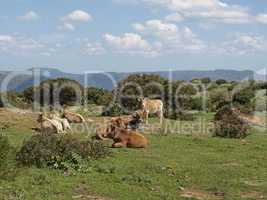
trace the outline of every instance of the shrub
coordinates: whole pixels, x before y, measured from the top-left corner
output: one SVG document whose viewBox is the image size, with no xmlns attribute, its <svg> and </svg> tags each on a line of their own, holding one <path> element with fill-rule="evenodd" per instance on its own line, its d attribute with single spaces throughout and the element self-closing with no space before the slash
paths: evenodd
<svg viewBox="0 0 267 200">
<path fill-rule="evenodd" d="M 194 97 L 193 99 L 192 97 L 191 109 L 193 110 L 197 110 L 202 111 L 204 108 L 203 102 L 203 98 L 201 97 Z"/>
<path fill-rule="evenodd" d="M 111 92 L 107 90 L 102 89 L 93 87 L 89 87 L 88 89 L 87 87 L 87 99 L 89 104 L 104 105 L 108 105 L 113 100 L 113 96 L 112 92 Z"/>
<path fill-rule="evenodd" d="M 195 120 L 195 117 L 193 113 L 190 113 L 186 111 L 181 110 L 177 110 L 173 112 L 168 114 L 168 118 L 176 120 L 187 121 L 191 121 Z"/>
<path fill-rule="evenodd" d="M 209 77 L 205 77 L 201 79 L 201 83 L 204 84 L 208 84 L 212 81 L 211 80 Z"/>
<path fill-rule="evenodd" d="M 255 89 L 254 91 L 253 87 L 247 87 L 239 91 L 234 93 L 233 96 L 233 101 L 234 105 L 238 107 L 239 108 L 241 112 L 246 113 L 250 113 L 254 110 L 255 102 Z"/>
<path fill-rule="evenodd" d="M 215 81 L 217 85 L 221 85 L 227 83 L 227 81 L 223 79 L 219 79 Z"/>
<path fill-rule="evenodd" d="M 248 125 L 239 117 L 237 113 L 233 111 L 233 109 L 229 106 L 225 106 L 222 108 L 216 113 L 215 118 L 215 136 L 231 138 L 243 138 L 247 136 Z"/>
<path fill-rule="evenodd" d="M 119 116 L 126 113 L 124 111 L 120 104 L 116 103 L 113 104 L 108 106 L 109 107 L 104 108 L 104 110 L 102 114 L 102 116 L 111 116 L 111 117 L 115 116 Z"/>
<path fill-rule="evenodd" d="M 82 159 L 86 160 L 103 158 L 111 154 L 110 150 L 101 143 L 97 141 L 81 141 L 73 136 L 67 135 L 59 136 L 61 135 L 36 135 L 31 137 L 28 141 L 25 141 L 21 149 L 17 154 L 17 159 L 20 164 L 28 166 L 34 165 L 38 167 L 45 167 L 50 165 L 56 161 L 59 162 L 66 162 L 70 161 L 75 163 L 77 161 L 76 156 L 74 159 L 74 155 L 76 155 Z"/>
<path fill-rule="evenodd" d="M 211 90 L 209 93 L 208 106 L 210 111 L 215 112 L 213 111 L 217 111 L 224 106 L 230 103 L 230 95 L 227 89 L 225 88 L 218 88 Z"/>
<path fill-rule="evenodd" d="M 0 168 L 4 167 L 7 163 L 7 160 L 8 156 L 12 149 L 10 145 L 7 137 L 3 136 L 0 133 Z"/>
</svg>

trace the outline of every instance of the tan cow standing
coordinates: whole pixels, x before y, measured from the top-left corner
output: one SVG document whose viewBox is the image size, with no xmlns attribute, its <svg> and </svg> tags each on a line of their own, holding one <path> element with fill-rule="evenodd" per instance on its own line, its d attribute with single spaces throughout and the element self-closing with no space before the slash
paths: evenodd
<svg viewBox="0 0 267 200">
<path fill-rule="evenodd" d="M 153 100 L 146 98 L 140 98 L 139 100 L 141 103 L 141 108 L 144 112 L 145 110 L 146 118 L 146 124 L 148 124 L 148 120 L 149 114 L 157 114 L 157 115 L 160 119 L 160 124 L 162 124 L 163 120 L 163 104 L 162 100 L 158 100 L 158 99 Z"/>
</svg>

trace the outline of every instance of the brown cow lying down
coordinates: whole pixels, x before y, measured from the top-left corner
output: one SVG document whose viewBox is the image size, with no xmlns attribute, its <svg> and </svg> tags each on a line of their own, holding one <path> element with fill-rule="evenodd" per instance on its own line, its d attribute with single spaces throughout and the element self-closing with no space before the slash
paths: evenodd
<svg viewBox="0 0 267 200">
<path fill-rule="evenodd" d="M 137 111 L 136 111 L 130 115 L 118 117 L 113 117 L 111 120 L 111 124 L 112 124 L 118 127 L 126 129 L 131 128 L 129 129 L 137 130 L 135 129 L 139 128 L 139 124 L 142 122 L 145 117 L 145 112 L 141 110 Z"/>
<path fill-rule="evenodd" d="M 148 144 L 148 140 L 141 134 L 137 132 L 132 130 L 128 130 L 120 128 L 117 127 L 111 124 L 106 130 L 105 133 L 98 134 L 98 137 L 102 139 L 111 139 L 115 142 L 112 145 L 112 147 L 117 148 L 125 147 L 134 148 L 145 148 Z"/>
<path fill-rule="evenodd" d="M 69 123 L 84 123 L 85 121 L 85 120 L 82 115 L 72 112 L 65 110 L 63 112 L 63 118 L 66 118 L 67 119 Z"/>
<path fill-rule="evenodd" d="M 232 111 L 236 113 L 237 115 L 238 113 L 239 118 L 246 124 L 257 126 L 265 127 L 264 126 L 264 121 L 259 117 L 255 115 L 251 114 L 242 113 L 239 109 L 236 108 L 232 108 Z"/>
</svg>

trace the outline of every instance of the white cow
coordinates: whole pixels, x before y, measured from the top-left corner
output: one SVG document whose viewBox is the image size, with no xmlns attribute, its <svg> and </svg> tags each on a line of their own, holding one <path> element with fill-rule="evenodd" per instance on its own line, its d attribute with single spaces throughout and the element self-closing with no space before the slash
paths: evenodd
<svg viewBox="0 0 267 200">
<path fill-rule="evenodd" d="M 59 121 L 52 119 L 47 118 L 44 113 L 40 113 L 38 118 L 37 120 L 41 125 L 41 132 L 50 133 L 63 133 L 63 127 L 61 123 Z"/>
<path fill-rule="evenodd" d="M 65 118 L 61 118 L 59 114 L 54 112 L 55 113 L 50 113 L 49 115 L 49 119 L 53 120 L 57 120 L 58 121 L 62 124 L 63 130 L 64 131 L 71 130 L 71 127 L 67 119 Z"/>
<path fill-rule="evenodd" d="M 156 99 L 154 100 L 146 98 L 139 98 L 139 100 L 141 103 L 141 109 L 145 112 L 146 116 L 146 124 L 148 124 L 148 120 L 149 114 L 157 114 L 157 115 L 160 119 L 160 124 L 162 124 L 163 118 L 163 104 L 162 100 Z"/>
</svg>

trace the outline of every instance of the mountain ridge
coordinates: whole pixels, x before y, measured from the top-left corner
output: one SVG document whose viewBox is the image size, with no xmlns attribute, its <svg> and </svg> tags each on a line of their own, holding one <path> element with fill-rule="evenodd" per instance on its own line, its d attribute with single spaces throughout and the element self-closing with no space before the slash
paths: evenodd
<svg viewBox="0 0 267 200">
<path fill-rule="evenodd" d="M 40 80 L 36 82 L 37 84 L 42 81 L 50 79 L 61 78 L 63 77 L 75 80 L 79 82 L 85 86 L 92 86 L 106 89 L 110 90 L 115 87 L 114 82 L 118 82 L 132 74 L 152 74 L 159 75 L 168 79 L 171 73 L 172 80 L 183 80 L 187 81 L 196 78 L 201 78 L 208 77 L 212 79 L 212 80 L 223 79 L 230 81 L 238 81 L 252 79 L 256 78 L 266 80 L 263 76 L 256 74 L 251 70 L 230 70 L 226 69 L 206 70 L 181 70 L 173 71 L 135 72 L 110 72 L 100 73 L 78 74 L 64 72 L 55 68 L 32 68 L 27 71 L 28 73 L 16 72 L 18 74 L 11 84 L 8 85 L 8 90 L 12 90 L 21 91 L 31 86 L 33 86 L 34 82 L 34 78 L 29 72 L 34 73 L 32 72 L 39 73 L 40 77 Z M 1 85 L 6 76 L 12 72 L 5 71 L 0 71 L 0 83 Z M 109 78 L 112 77 L 112 80 Z"/>
</svg>

